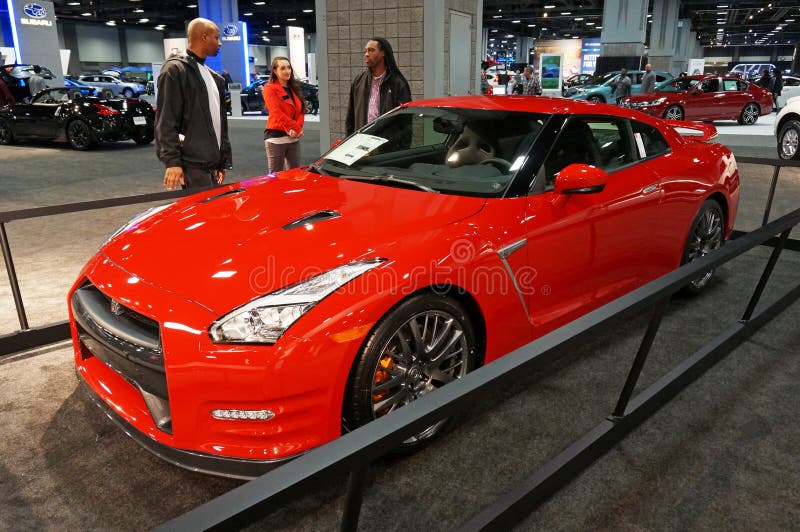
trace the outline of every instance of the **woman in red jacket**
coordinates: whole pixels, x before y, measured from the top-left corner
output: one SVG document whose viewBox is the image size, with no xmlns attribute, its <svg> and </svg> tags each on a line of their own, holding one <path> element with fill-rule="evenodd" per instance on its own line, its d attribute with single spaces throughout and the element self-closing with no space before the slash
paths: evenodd
<svg viewBox="0 0 800 532">
<path fill-rule="evenodd" d="M 304 101 L 299 82 L 294 76 L 293 69 L 288 59 L 284 57 L 276 57 L 272 62 L 269 82 L 265 84 L 262 93 L 268 112 L 268 118 L 264 135 L 268 166 L 268 171 L 272 173 L 299 166 L 299 139 L 303 136 L 304 112 Z"/>
</svg>

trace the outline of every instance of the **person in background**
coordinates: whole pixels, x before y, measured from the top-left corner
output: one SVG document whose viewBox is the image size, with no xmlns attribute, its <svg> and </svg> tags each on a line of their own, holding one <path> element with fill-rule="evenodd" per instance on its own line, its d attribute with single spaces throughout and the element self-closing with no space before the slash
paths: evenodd
<svg viewBox="0 0 800 532">
<path fill-rule="evenodd" d="M 155 134 L 157 155 L 166 167 L 163 183 L 167 189 L 207 187 L 223 183 L 226 169 L 231 168 L 232 158 L 224 100 L 225 84 L 223 78 L 205 65 L 206 57 L 217 55 L 221 46 L 218 26 L 211 21 L 200 17 L 190 21 L 187 29 L 188 45 L 186 53 L 172 56 L 164 62 L 158 78 L 157 107 Z"/>
<path fill-rule="evenodd" d="M 773 91 L 774 81 L 770 74 L 768 69 L 763 69 L 761 77 L 754 83 L 757 85 L 769 90 L 771 92 Z"/>
<path fill-rule="evenodd" d="M 13 104 L 15 101 L 13 95 L 5 82 L 0 78 L 0 107 Z"/>
<path fill-rule="evenodd" d="M 39 93 L 41 91 L 47 88 L 46 83 L 44 79 L 41 75 L 41 67 L 38 65 L 34 65 L 33 70 L 33 74 L 28 80 L 28 84 L 30 92 L 32 97 Z"/>
<path fill-rule="evenodd" d="M 541 85 L 537 76 L 534 75 L 533 68 L 527 65 L 524 69 L 522 79 L 520 83 L 522 87 L 521 94 L 526 95 L 541 95 L 542 93 Z"/>
<path fill-rule="evenodd" d="M 615 99 L 616 104 L 618 104 L 627 96 L 631 94 L 631 78 L 627 74 L 627 68 L 622 68 L 614 86 L 613 98 Z"/>
<path fill-rule="evenodd" d="M 641 93 L 646 94 L 655 92 L 656 78 L 656 74 L 651 70 L 651 66 L 649 63 L 645 65 L 645 72 L 642 77 L 641 88 Z"/>
<path fill-rule="evenodd" d="M 411 100 L 410 87 L 406 79 L 399 70 L 396 63 L 391 45 L 384 37 L 373 37 L 366 44 L 364 48 L 364 59 L 367 69 L 356 77 L 351 85 L 346 118 L 345 131 L 348 136 L 376 118 L 401 104 Z"/>
<path fill-rule="evenodd" d="M 778 98 L 781 94 L 783 85 L 782 73 L 780 69 L 776 69 L 772 87 L 772 94 L 774 105 L 774 111 L 778 113 Z"/>
<path fill-rule="evenodd" d="M 231 83 L 235 83 L 231 76 L 227 70 L 223 69 L 222 72 L 222 76 L 224 80 L 225 84 L 225 89 L 228 90 Z"/>
<path fill-rule="evenodd" d="M 492 90 L 491 86 L 488 81 L 486 71 L 483 67 L 480 72 L 480 93 L 483 95 L 492 95 Z"/>
<path fill-rule="evenodd" d="M 272 62 L 269 82 L 264 84 L 262 94 L 268 113 L 268 118 L 264 135 L 265 147 L 269 173 L 272 173 L 299 166 L 299 140 L 304 134 L 303 130 L 304 122 L 304 101 L 300 83 L 295 76 L 290 61 L 285 57 L 276 57 Z"/>
</svg>

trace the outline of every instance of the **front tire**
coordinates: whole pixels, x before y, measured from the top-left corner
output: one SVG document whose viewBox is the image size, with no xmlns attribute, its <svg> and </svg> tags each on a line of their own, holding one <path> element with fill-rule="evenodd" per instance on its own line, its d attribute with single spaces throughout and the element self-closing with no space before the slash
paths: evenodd
<svg viewBox="0 0 800 532">
<path fill-rule="evenodd" d="M 710 199 L 703 203 L 693 221 L 685 246 L 681 261 L 681 265 L 687 264 L 704 256 L 723 245 L 724 241 L 724 217 L 722 209 L 717 201 Z M 682 289 L 683 293 L 689 295 L 697 295 L 705 289 L 716 271 L 711 269 L 692 281 Z"/>
<path fill-rule="evenodd" d="M 127 98 L 131 98 L 135 95 L 134 94 L 133 90 L 129 88 L 125 88 L 122 92 L 123 95 Z"/>
<path fill-rule="evenodd" d="M 665 111 L 663 116 L 665 119 L 676 120 L 683 120 L 685 115 L 683 109 L 678 105 L 670 105 Z"/>
<path fill-rule="evenodd" d="M 451 298 L 432 294 L 421 294 L 404 301 L 380 321 L 367 338 L 353 365 L 345 394 L 343 424 L 347 429 L 352 430 L 401 407 L 453 380 L 461 378 L 477 366 L 477 342 L 474 327 L 462 305 Z M 450 419 L 443 419 L 403 442 L 399 451 L 411 451 L 425 444 L 444 430 Z"/>
<path fill-rule="evenodd" d="M 15 141 L 13 131 L 11 126 L 8 122 L 4 120 L 0 120 L 0 145 L 12 145 Z"/>
<path fill-rule="evenodd" d="M 592 95 L 587 98 L 587 101 L 597 103 L 605 103 L 605 99 L 601 96 L 596 95 Z"/>
<path fill-rule="evenodd" d="M 745 105 L 741 112 L 738 123 L 744 125 L 752 125 L 756 123 L 760 114 L 760 109 L 758 105 L 752 102 Z"/>
<path fill-rule="evenodd" d="M 800 160 L 800 150 L 798 150 L 798 143 L 800 140 L 800 121 L 796 120 L 789 120 L 780 128 L 778 136 L 778 153 L 780 158 L 786 160 Z"/>
<path fill-rule="evenodd" d="M 75 119 L 67 124 L 66 128 L 68 141 L 73 148 L 80 151 L 88 150 L 92 146 L 93 142 L 91 129 L 88 124 L 79 119 Z"/>
<path fill-rule="evenodd" d="M 137 144 L 142 145 L 151 143 L 154 139 L 154 130 L 149 130 L 147 131 L 134 133 L 131 137 Z"/>
</svg>

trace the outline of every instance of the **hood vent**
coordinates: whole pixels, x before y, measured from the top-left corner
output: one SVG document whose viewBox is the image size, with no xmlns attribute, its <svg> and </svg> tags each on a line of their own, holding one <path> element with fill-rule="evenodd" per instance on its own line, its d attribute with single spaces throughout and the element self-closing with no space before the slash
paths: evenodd
<svg viewBox="0 0 800 532">
<path fill-rule="evenodd" d="M 312 224 L 331 219 L 341 217 L 341 213 L 334 210 L 322 210 L 304 216 L 294 221 L 287 224 L 282 227 L 285 230 L 292 230 L 304 226 L 308 224 Z"/>
<path fill-rule="evenodd" d="M 199 203 L 207 203 L 219 199 L 236 194 L 240 193 L 245 192 L 245 188 L 234 188 L 236 189 L 229 190 L 213 196 L 211 196 L 200 201 Z"/>
</svg>

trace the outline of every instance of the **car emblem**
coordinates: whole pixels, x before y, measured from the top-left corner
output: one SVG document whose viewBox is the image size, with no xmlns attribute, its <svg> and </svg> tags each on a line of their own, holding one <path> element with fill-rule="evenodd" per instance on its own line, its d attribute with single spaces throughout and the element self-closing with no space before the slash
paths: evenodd
<svg viewBox="0 0 800 532">
<path fill-rule="evenodd" d="M 237 35 L 238 33 L 238 29 L 237 25 L 233 24 L 228 24 L 224 27 L 223 32 L 223 34 L 227 37 L 232 37 Z"/>
<path fill-rule="evenodd" d="M 113 314 L 117 316 L 123 315 L 124 309 L 120 303 L 114 300 L 112 300 L 110 305 L 110 309 Z"/>
<path fill-rule="evenodd" d="M 30 17 L 37 18 L 44 18 L 48 15 L 46 9 L 42 6 L 36 3 L 27 3 L 23 9 L 26 15 Z"/>
</svg>

